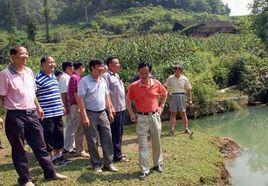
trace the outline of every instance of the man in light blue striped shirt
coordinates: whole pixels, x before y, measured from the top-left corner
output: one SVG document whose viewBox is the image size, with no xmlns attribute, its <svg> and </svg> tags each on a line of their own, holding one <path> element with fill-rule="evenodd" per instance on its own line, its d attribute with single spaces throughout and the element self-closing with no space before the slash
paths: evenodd
<svg viewBox="0 0 268 186">
<path fill-rule="evenodd" d="M 47 150 L 50 154 L 52 161 L 55 165 L 66 165 L 69 161 L 62 156 L 61 150 L 63 147 L 63 125 L 62 116 L 64 113 L 64 109 L 60 94 L 58 82 L 53 72 L 56 65 L 53 57 L 47 55 L 41 58 L 41 62 L 42 70 L 37 74 L 35 78 L 36 84 L 36 95 L 40 105 L 44 112 L 44 118 L 41 122 L 44 130 L 44 136 L 47 148 Z"/>
</svg>

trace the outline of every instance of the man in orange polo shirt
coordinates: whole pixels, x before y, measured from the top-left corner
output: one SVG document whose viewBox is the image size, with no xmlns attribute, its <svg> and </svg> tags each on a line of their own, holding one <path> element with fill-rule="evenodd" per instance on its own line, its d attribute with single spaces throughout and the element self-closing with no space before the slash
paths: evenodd
<svg viewBox="0 0 268 186">
<path fill-rule="evenodd" d="M 153 161 L 154 167 L 151 169 L 163 173 L 163 163 L 162 152 L 160 143 L 161 127 L 161 120 L 160 115 L 161 115 L 165 105 L 167 97 L 167 91 L 165 88 L 158 80 L 150 78 L 150 70 L 149 72 L 150 64 L 148 63 L 141 63 L 138 67 L 138 71 L 140 76 L 140 80 L 134 82 L 129 86 L 126 101 L 126 106 L 129 113 L 132 121 L 137 124 L 136 131 L 137 131 L 139 147 L 139 164 L 141 172 L 140 179 L 144 179 L 148 176 L 150 171 L 149 162 L 149 150 L 147 140 L 148 131 L 150 131 L 151 139 L 152 143 L 153 157 Z M 137 112 L 137 115 L 132 111 L 131 101 L 134 101 Z"/>
</svg>

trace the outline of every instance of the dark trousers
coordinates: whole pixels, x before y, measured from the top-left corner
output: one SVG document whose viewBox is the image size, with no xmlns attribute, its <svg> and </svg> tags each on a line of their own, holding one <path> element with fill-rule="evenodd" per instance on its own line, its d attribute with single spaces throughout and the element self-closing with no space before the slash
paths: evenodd
<svg viewBox="0 0 268 186">
<path fill-rule="evenodd" d="M 121 149 L 122 142 L 123 128 L 123 124 L 125 115 L 125 111 L 119 111 L 121 112 L 116 112 L 116 114 L 114 118 L 114 122 L 111 125 L 112 138 L 114 151 L 114 161 L 120 161 L 123 157 Z"/>
<path fill-rule="evenodd" d="M 37 112 L 29 114 L 18 112 L 8 111 L 6 116 L 6 120 L 5 127 L 7 137 L 12 148 L 12 157 L 13 163 L 17 172 L 19 176 L 18 183 L 20 184 L 24 184 L 31 180 L 29 172 L 29 167 L 25 149 L 24 148 L 25 139 L 31 148 L 37 159 L 42 169 L 43 169 L 45 178 L 50 178 L 54 177 L 56 172 L 52 163 L 48 152 L 47 152 L 43 134 L 43 129 L 39 121 Z"/>
<path fill-rule="evenodd" d="M 87 140 L 88 148 L 90 154 L 91 162 L 93 168 L 100 167 L 101 165 L 101 159 L 98 151 L 97 140 L 99 134 L 100 140 L 100 141 L 103 153 L 103 162 L 104 166 L 108 166 L 112 163 L 113 159 L 113 149 L 111 133 L 110 124 L 108 118 L 108 117 L 105 111 L 97 113 L 91 111 L 87 111 L 87 114 L 90 120 L 90 126 L 84 128 L 85 135 Z"/>
<path fill-rule="evenodd" d="M 64 145 L 63 125 L 63 123 L 62 116 L 57 116 L 55 117 L 45 118 L 41 121 L 42 127 L 43 125 L 44 137 L 47 149 L 48 152 L 52 152 L 53 149 L 62 149 Z"/>
</svg>

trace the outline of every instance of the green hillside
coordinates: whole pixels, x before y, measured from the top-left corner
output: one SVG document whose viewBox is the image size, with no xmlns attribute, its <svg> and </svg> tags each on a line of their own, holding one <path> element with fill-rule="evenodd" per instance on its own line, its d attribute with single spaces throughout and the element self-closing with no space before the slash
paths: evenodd
<svg viewBox="0 0 268 186">
<path fill-rule="evenodd" d="M 10 46 L 17 44 L 22 44 L 28 47 L 30 54 L 29 66 L 36 72 L 40 69 L 39 60 L 43 54 L 47 53 L 52 55 L 56 58 L 59 68 L 61 62 L 67 60 L 80 61 L 87 63 L 91 57 L 96 57 L 104 60 L 110 56 L 118 56 L 122 63 L 121 77 L 122 77 L 127 86 L 136 73 L 137 64 L 141 61 L 145 61 L 153 63 L 154 67 L 154 75 L 163 82 L 171 74 L 170 67 L 175 64 L 180 63 L 185 67 L 185 72 L 193 85 L 194 107 L 197 109 L 196 116 L 208 113 L 215 109 L 213 103 L 217 97 L 221 97 L 217 91 L 236 84 L 238 90 L 245 94 L 249 94 L 252 101 L 258 101 L 267 102 L 268 94 L 268 55 L 266 46 L 260 39 L 255 36 L 251 27 L 251 19 L 247 17 L 239 17 L 234 18 L 227 16 L 217 15 L 213 15 L 205 13 L 193 13 L 176 9 L 166 9 L 160 6 L 156 7 L 149 6 L 141 8 L 131 8 L 120 12 L 106 11 L 96 14 L 87 25 L 83 22 L 77 23 L 56 25 L 52 26 L 50 31 L 51 37 L 51 42 L 47 43 L 45 40 L 45 32 L 41 24 L 36 36 L 35 42 L 28 40 L 26 30 L 17 30 L 12 32 L 2 31 L 0 40 L 1 52 L 0 60 L 2 64 L 8 63 L 9 59 L 8 51 Z M 197 23 L 209 21 L 229 21 L 234 23 L 240 34 L 225 34 L 221 33 L 215 34 L 209 37 L 188 37 L 172 32 L 173 23 L 177 21 L 190 21 L 193 23 Z"/>
</svg>

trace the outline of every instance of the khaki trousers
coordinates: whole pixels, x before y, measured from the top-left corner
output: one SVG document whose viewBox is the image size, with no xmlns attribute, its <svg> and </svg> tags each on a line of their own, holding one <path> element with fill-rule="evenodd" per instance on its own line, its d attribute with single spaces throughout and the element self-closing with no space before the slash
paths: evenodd
<svg viewBox="0 0 268 186">
<path fill-rule="evenodd" d="M 66 118 L 66 122 L 64 128 L 65 126 L 64 141 L 64 149 L 68 151 L 70 151 L 74 150 L 75 146 L 74 135 L 74 131 L 73 124 L 71 120 L 71 116 L 70 105 L 68 105 L 69 111 L 69 113 L 65 116 Z"/>
<path fill-rule="evenodd" d="M 74 130 L 75 148 L 77 152 L 82 152 L 84 149 L 83 141 L 84 139 L 84 131 L 83 127 L 82 120 L 79 110 L 78 105 L 71 105 L 70 111 L 71 117 L 71 122 L 73 125 Z"/>
<path fill-rule="evenodd" d="M 149 162 L 149 153 L 148 140 L 147 135 L 148 137 L 148 132 L 150 131 L 151 140 L 152 142 L 152 146 L 153 162 L 154 166 L 158 166 L 158 165 L 162 164 L 163 159 L 162 157 L 162 153 L 160 141 L 161 133 L 161 121 L 160 117 L 158 113 L 154 113 L 156 114 L 142 115 L 138 114 L 137 117 L 137 124 L 136 129 L 138 138 L 139 150 L 139 163 L 140 169 L 142 173 L 149 173 L 150 169 Z"/>
</svg>

